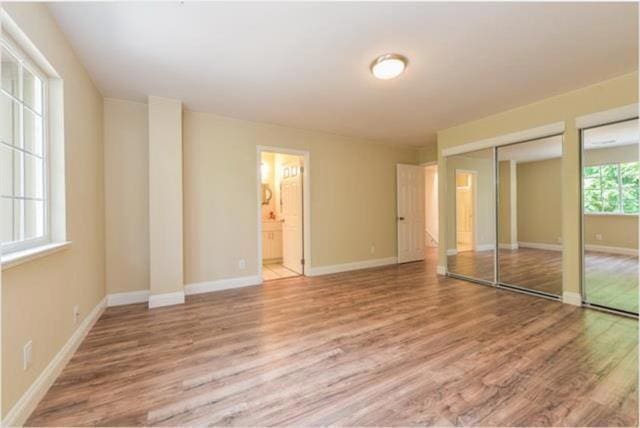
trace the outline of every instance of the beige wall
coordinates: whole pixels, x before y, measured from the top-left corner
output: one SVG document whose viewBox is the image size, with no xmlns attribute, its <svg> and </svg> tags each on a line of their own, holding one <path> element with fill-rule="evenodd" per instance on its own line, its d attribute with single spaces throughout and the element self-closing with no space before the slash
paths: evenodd
<svg viewBox="0 0 640 428">
<path fill-rule="evenodd" d="M 108 294 L 149 289 L 149 205 L 147 104 L 141 103 L 112 99 L 104 99 L 105 196 L 106 212 L 106 288 Z"/>
<path fill-rule="evenodd" d="M 395 167 L 397 163 L 417 163 L 417 149 L 382 145 L 347 137 L 225 118 L 210 114 L 184 111 L 184 213 L 185 283 L 191 283 L 257 274 L 257 177 L 256 158 L 258 145 L 282 147 L 309 151 L 310 155 L 311 201 L 311 266 L 315 267 L 396 256 Z M 242 270 L 237 266 L 240 259 L 246 259 L 246 268 Z M 369 251 L 373 243 L 377 252 L 372 256 Z"/>
<path fill-rule="evenodd" d="M 540 161 L 517 163 L 517 222 L 518 238 L 519 242 L 552 244 L 558 245 L 562 235 L 562 200 L 561 189 L 558 185 L 561 181 L 561 158 L 554 158 Z"/>
<path fill-rule="evenodd" d="M 434 238 L 433 239 L 437 241 L 439 232 L 438 231 L 438 171 L 436 165 L 425 167 L 425 231 Z M 431 242 L 428 238 L 427 243 Z"/>
<path fill-rule="evenodd" d="M 150 291 L 152 295 L 178 292 L 182 292 L 184 283 L 183 256 L 183 175 L 182 102 L 172 99 L 150 96 L 148 100 L 148 150 L 149 162 L 148 166 L 149 184 L 149 269 Z M 156 306 L 151 297 L 150 306 Z"/>
<path fill-rule="evenodd" d="M 418 149 L 418 162 L 421 164 L 433 162 L 437 162 L 438 156 L 437 143 L 433 143 L 426 146 L 422 147 Z"/>
<path fill-rule="evenodd" d="M 563 264 L 564 291 L 579 293 L 580 264 L 580 229 L 578 220 L 580 215 L 580 195 L 579 144 L 578 131 L 575 127 L 575 117 L 606 110 L 638 102 L 638 73 L 635 72 L 573 91 L 447 129 L 438 132 L 438 156 L 440 168 L 444 168 L 445 162 L 441 150 L 468 143 L 564 120 L 566 126 L 563 149 L 563 166 L 560 186 L 563 194 L 562 209 L 562 225 L 564 245 Z M 443 233 L 449 220 L 445 209 L 440 209 L 441 241 L 447 237 Z M 446 247 L 441 244 L 439 254 L 439 264 L 446 266 Z M 440 188 L 442 207 L 445 199 L 443 182 Z"/>
<path fill-rule="evenodd" d="M 28 388 L 74 332 L 73 307 L 79 304 L 81 320 L 102 300 L 105 294 L 104 275 L 104 195 L 102 114 L 103 99 L 44 5 L 35 3 L 5 3 L 3 7 L 46 57 L 64 80 L 64 118 L 65 122 L 67 230 L 68 237 L 73 243 L 69 249 L 13 267 L 2 272 L 2 410 L 3 417 Z M 33 364 L 27 371 L 22 370 L 22 347 L 30 338 L 33 342 Z"/>
<path fill-rule="evenodd" d="M 184 284 L 253 275 L 257 274 L 257 145 L 306 150 L 310 151 L 311 197 L 311 266 L 315 267 L 396 256 L 395 167 L 397 163 L 417 163 L 417 149 L 378 144 L 353 138 L 219 117 L 212 114 L 184 111 L 183 116 L 184 246 Z M 132 106 L 130 102 L 107 100 L 107 116 L 121 119 L 107 121 L 107 126 L 120 126 L 131 144 L 141 145 L 147 124 L 141 112 L 147 105 Z M 137 281 L 119 282 L 117 291 L 132 291 L 149 288 L 140 272 L 147 262 L 143 254 L 137 254 L 134 265 L 114 264 L 115 273 L 109 267 L 108 278 L 137 277 Z M 125 187 L 130 179 L 144 192 L 144 180 L 138 176 L 145 172 L 114 155 L 108 159 L 117 162 L 108 169 L 117 169 L 129 178 L 119 183 Z M 128 229 L 138 222 L 123 215 L 121 206 L 108 198 L 107 217 L 120 219 Z M 129 238 L 109 234 L 110 243 L 123 243 Z M 246 260 L 246 269 L 240 269 L 237 262 L 241 259 Z M 144 152 L 139 146 L 136 151 L 143 162 Z M 374 255 L 369 254 L 372 243 L 377 247 Z M 134 210 L 142 210 L 144 206 L 139 203 Z M 141 246 L 134 251 L 145 252 Z M 111 108 L 123 110 L 116 113 Z"/>
</svg>

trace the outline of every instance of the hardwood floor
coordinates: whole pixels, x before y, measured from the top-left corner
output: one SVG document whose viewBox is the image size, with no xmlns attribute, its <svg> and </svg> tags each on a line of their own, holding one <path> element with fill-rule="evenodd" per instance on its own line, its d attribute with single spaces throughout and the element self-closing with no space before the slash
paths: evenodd
<svg viewBox="0 0 640 428">
<path fill-rule="evenodd" d="M 378 425 L 636 426 L 638 422 L 638 323 L 631 319 L 435 275 L 435 254 L 431 252 L 428 261 L 311 278 L 302 277 L 270 281 L 263 285 L 187 297 L 187 304 L 150 310 L 144 305 L 108 308 L 30 418 L 27 425 L 42 426 L 208 425 Z"/>
<path fill-rule="evenodd" d="M 587 300 L 592 303 L 638 313 L 639 267 L 637 257 L 633 256 L 587 251 L 585 259 L 585 284 Z"/>
<path fill-rule="evenodd" d="M 586 293 L 589 301 L 605 306 L 638 313 L 638 257 L 625 255 L 588 251 L 585 255 L 585 281 Z M 500 282 L 557 295 L 562 295 L 562 252 L 529 248 L 520 248 L 516 250 L 501 249 L 499 253 L 500 267 Z M 449 256 L 447 260 L 449 271 L 471 277 L 493 281 L 493 251 L 468 251 Z"/>
</svg>

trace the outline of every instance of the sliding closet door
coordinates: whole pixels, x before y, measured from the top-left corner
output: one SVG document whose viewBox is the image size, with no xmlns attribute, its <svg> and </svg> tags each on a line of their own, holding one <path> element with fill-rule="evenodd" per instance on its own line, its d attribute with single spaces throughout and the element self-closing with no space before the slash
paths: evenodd
<svg viewBox="0 0 640 428">
<path fill-rule="evenodd" d="M 562 136 L 555 136 L 537 140 L 497 147 L 498 169 L 498 283 L 501 285 L 558 298 L 562 293 L 562 203 L 561 184 Z"/>
<path fill-rule="evenodd" d="M 638 242 L 639 186 L 638 119 L 587 129 L 582 131 L 583 235 L 583 298 L 590 304 L 634 314 L 638 314 Z"/>
<path fill-rule="evenodd" d="M 446 224 L 447 252 L 447 268 L 449 274 L 487 283 L 495 283 L 495 171 L 494 148 L 446 157 L 446 199 L 447 220 Z"/>
</svg>

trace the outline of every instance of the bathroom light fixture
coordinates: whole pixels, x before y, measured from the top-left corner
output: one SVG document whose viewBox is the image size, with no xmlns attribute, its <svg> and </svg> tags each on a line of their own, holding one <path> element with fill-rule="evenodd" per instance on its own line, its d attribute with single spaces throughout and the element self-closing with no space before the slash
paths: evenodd
<svg viewBox="0 0 640 428">
<path fill-rule="evenodd" d="M 373 75 L 377 78 L 383 80 L 393 79 L 403 73 L 406 68 L 408 62 L 407 58 L 399 54 L 393 53 L 382 55 L 375 59 L 370 65 L 370 69 Z"/>
</svg>

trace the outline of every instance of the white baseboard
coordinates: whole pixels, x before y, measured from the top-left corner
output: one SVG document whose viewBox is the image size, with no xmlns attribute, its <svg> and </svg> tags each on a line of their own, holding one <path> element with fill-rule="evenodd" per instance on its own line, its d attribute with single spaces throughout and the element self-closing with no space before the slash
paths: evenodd
<svg viewBox="0 0 640 428">
<path fill-rule="evenodd" d="M 243 287 L 257 285 L 262 283 L 262 278 L 258 275 L 254 275 L 252 276 L 239 277 L 189 284 L 185 285 L 185 294 L 190 295 L 218 291 L 227 289 Z"/>
<path fill-rule="evenodd" d="M 499 249 L 516 250 L 520 247 L 519 246 L 518 243 L 500 243 L 499 245 Z"/>
<path fill-rule="evenodd" d="M 520 248 L 529 248 L 547 250 L 558 251 L 562 251 L 563 247 L 559 244 L 540 243 L 524 242 L 521 241 L 517 243 Z"/>
<path fill-rule="evenodd" d="M 481 251 L 494 250 L 495 248 L 495 244 L 491 244 L 491 243 L 489 244 L 479 244 L 475 246 L 475 251 Z"/>
<path fill-rule="evenodd" d="M 150 309 L 155 308 L 172 305 L 180 304 L 184 304 L 185 300 L 185 295 L 184 291 L 180 291 L 176 292 L 157 294 L 151 294 L 149 297 L 148 304 Z"/>
<path fill-rule="evenodd" d="M 572 305 L 577 306 L 582 306 L 582 298 L 580 294 L 574 292 L 564 291 L 562 297 L 562 299 L 563 303 Z"/>
<path fill-rule="evenodd" d="M 108 307 L 124 305 L 139 303 L 144 303 L 148 302 L 149 298 L 149 290 L 140 290 L 136 291 L 117 293 L 107 295 L 107 305 Z"/>
<path fill-rule="evenodd" d="M 439 265 L 437 267 L 437 274 L 440 275 L 446 275 L 446 270 L 445 266 Z"/>
<path fill-rule="evenodd" d="M 107 299 L 105 297 L 97 304 L 76 329 L 68 340 L 22 396 L 8 412 L 2 422 L 2 427 L 15 426 L 21 426 L 25 423 L 29 416 L 65 367 L 91 328 L 103 312 L 106 306 Z"/>
<path fill-rule="evenodd" d="M 306 273 L 307 276 L 316 276 L 329 274 L 363 269 L 382 266 L 397 264 L 397 257 L 385 258 L 368 260 L 343 264 L 326 266 L 314 267 L 309 268 Z"/>
<path fill-rule="evenodd" d="M 591 244 L 586 244 L 586 250 L 590 251 L 617 254 L 636 256 L 640 255 L 639 254 L 638 249 L 619 247 L 607 246 Z"/>
<path fill-rule="evenodd" d="M 448 256 L 458 255 L 457 254 L 457 249 L 447 249 L 446 254 Z"/>
</svg>

